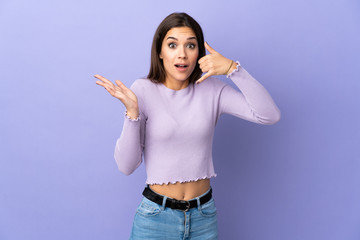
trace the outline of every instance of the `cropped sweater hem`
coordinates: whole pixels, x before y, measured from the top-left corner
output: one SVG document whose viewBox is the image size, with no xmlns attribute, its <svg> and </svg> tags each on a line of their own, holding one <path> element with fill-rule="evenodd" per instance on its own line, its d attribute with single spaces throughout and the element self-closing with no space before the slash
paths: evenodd
<svg viewBox="0 0 360 240">
<path fill-rule="evenodd" d="M 146 184 L 155 185 L 153 184 L 162 185 L 166 184 L 165 185 L 178 183 L 193 182 L 200 180 L 207 179 L 209 179 L 213 177 L 215 177 L 218 175 L 216 173 L 202 177 L 200 177 L 193 179 L 180 180 L 166 181 L 151 181 L 147 180 L 146 183 Z"/>
</svg>

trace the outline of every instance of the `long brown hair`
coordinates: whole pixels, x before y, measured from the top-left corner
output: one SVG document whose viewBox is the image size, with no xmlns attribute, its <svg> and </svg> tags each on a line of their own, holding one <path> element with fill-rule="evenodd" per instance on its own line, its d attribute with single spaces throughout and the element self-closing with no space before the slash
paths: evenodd
<svg viewBox="0 0 360 240">
<path fill-rule="evenodd" d="M 150 70 L 147 78 L 156 83 L 161 83 L 165 82 L 166 73 L 164 68 L 162 59 L 160 59 L 159 54 L 160 54 L 163 40 L 169 30 L 175 27 L 187 27 L 191 28 L 194 32 L 196 36 L 198 43 L 198 47 L 199 53 L 196 65 L 192 73 L 189 78 L 189 83 L 193 83 L 201 77 L 202 72 L 199 67 L 198 60 L 205 55 L 204 39 L 203 32 L 200 25 L 190 16 L 183 12 L 176 12 L 169 15 L 161 22 L 156 31 L 153 39 L 151 51 L 151 61 Z"/>
</svg>

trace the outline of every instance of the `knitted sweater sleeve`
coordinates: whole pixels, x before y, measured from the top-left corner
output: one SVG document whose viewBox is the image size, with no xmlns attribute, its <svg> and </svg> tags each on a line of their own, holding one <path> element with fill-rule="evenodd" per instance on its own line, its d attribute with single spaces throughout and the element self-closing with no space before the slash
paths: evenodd
<svg viewBox="0 0 360 240">
<path fill-rule="evenodd" d="M 281 112 L 266 89 L 255 79 L 237 62 L 237 68 L 226 77 L 231 79 L 240 90 L 235 89 L 228 84 L 224 86 L 221 92 L 219 101 L 219 115 L 226 113 L 256 123 L 266 125 L 274 124 L 280 120 Z"/>
<path fill-rule="evenodd" d="M 124 117 L 124 121 L 122 131 L 120 136 L 117 140 L 115 146 L 114 157 L 119 170 L 126 175 L 130 175 L 134 170 L 138 168 L 142 161 L 142 157 L 145 144 L 145 131 L 146 123 L 145 106 L 142 97 L 142 90 L 140 85 L 135 81 L 130 88 L 135 94 L 137 96 L 139 109 L 139 115 L 137 119 L 131 119 L 127 116 L 125 110 Z"/>
</svg>

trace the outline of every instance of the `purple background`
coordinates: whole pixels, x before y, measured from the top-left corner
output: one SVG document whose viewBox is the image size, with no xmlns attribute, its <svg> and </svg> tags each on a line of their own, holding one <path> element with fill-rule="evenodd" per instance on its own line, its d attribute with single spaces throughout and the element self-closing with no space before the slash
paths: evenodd
<svg viewBox="0 0 360 240">
<path fill-rule="evenodd" d="M 128 238 L 136 208 L 141 199 L 146 177 L 144 163 L 131 175 L 127 177 L 118 171 L 113 156 L 115 142 L 122 130 L 124 105 L 95 83 L 94 74 L 100 74 L 113 81 L 118 78 L 129 87 L 135 79 L 146 75 L 149 68 L 151 42 L 155 29 L 164 17 L 175 11 L 186 11 L 202 25 L 206 39 L 213 48 L 229 58 L 237 60 L 270 92 L 282 113 L 281 121 L 271 126 L 259 125 L 223 114 L 216 128 L 213 152 L 217 177 L 211 180 L 218 211 L 220 239 L 265 240 L 360 240 L 360 116 L 359 99 L 360 27 L 359 0 L 334 1 L 324 0 L 289 1 L 285 0 L 269 1 L 254 0 L 248 1 L 70 1 L 49 1 L 1 0 L 0 5 L 0 109 L 0 239 L 54 240 L 91 239 L 111 240 Z M 222 76 L 221 80 L 234 84 Z"/>
</svg>

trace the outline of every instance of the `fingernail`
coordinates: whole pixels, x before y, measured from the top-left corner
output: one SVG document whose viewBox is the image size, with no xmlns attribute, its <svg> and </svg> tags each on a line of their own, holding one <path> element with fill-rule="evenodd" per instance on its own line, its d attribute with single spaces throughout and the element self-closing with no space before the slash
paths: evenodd
<svg viewBox="0 0 360 240">
<path fill-rule="evenodd" d="M 196 84 L 199 84 L 201 82 L 197 81 L 196 80 Z"/>
</svg>

